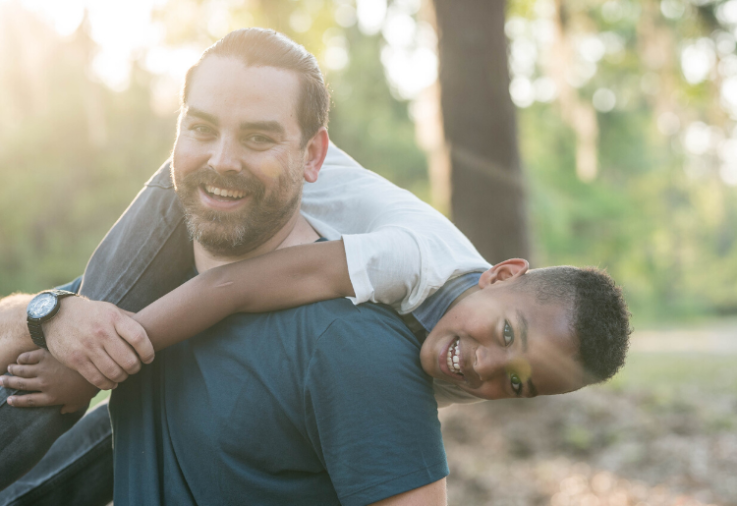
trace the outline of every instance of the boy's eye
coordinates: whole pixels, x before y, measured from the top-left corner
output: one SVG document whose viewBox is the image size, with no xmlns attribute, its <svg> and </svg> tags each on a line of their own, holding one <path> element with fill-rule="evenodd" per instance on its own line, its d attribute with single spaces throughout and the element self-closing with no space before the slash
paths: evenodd
<svg viewBox="0 0 737 506">
<path fill-rule="evenodd" d="M 510 346 L 514 341 L 514 333 L 509 323 L 510 322 L 505 321 L 504 329 L 503 331 L 503 335 L 504 341 L 506 346 Z"/>
<path fill-rule="evenodd" d="M 513 392 L 514 391 L 515 395 L 519 396 L 521 394 L 522 390 L 522 383 L 519 378 L 516 374 L 512 373 L 511 375 L 510 373 L 510 381 Z"/>
</svg>

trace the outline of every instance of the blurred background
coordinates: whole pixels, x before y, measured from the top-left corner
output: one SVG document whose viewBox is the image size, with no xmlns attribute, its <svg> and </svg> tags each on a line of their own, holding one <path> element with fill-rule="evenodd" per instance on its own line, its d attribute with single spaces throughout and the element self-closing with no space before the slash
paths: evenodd
<svg viewBox="0 0 737 506">
<path fill-rule="evenodd" d="M 317 56 L 332 91 L 330 137 L 359 162 L 418 195 L 452 218 L 491 262 L 524 255 L 536 266 L 567 264 L 603 267 L 624 287 L 636 328 L 630 361 L 613 382 L 559 398 L 493 403 L 441 411 L 451 469 L 450 504 L 584 505 L 737 504 L 737 78 L 737 0 L 107 0 L 0 0 L 0 294 L 38 291 L 76 278 L 97 244 L 151 174 L 167 158 L 173 142 L 181 78 L 202 50 L 231 30 L 247 26 L 273 27 L 289 35 Z"/>
</svg>

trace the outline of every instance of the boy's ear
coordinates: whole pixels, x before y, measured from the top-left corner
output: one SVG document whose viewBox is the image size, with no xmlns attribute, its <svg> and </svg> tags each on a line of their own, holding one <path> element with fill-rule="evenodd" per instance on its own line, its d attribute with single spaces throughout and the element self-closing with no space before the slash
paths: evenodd
<svg viewBox="0 0 737 506">
<path fill-rule="evenodd" d="M 479 281 L 479 287 L 483 289 L 497 282 L 516 278 L 525 274 L 529 269 L 529 263 L 526 259 L 514 258 L 496 264 L 490 269 L 483 273 Z"/>
<path fill-rule="evenodd" d="M 329 137 L 326 127 L 321 127 L 318 131 L 308 142 L 306 148 L 304 171 L 304 180 L 311 183 L 317 181 L 320 169 L 326 157 L 329 145 Z"/>
</svg>

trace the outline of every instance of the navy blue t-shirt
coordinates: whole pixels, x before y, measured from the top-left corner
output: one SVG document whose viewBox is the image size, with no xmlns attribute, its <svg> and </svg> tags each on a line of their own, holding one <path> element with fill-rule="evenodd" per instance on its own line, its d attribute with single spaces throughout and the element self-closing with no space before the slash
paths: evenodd
<svg viewBox="0 0 737 506">
<path fill-rule="evenodd" d="M 419 359 L 421 343 L 389 308 L 372 304 L 356 306 L 343 298 L 272 313 L 233 315 L 198 336 L 159 352 L 154 362 L 113 390 L 110 409 L 114 429 L 115 505 L 212 505 L 232 504 L 267 505 L 365 505 L 437 481 L 448 474 L 431 380 L 422 370 Z"/>
</svg>

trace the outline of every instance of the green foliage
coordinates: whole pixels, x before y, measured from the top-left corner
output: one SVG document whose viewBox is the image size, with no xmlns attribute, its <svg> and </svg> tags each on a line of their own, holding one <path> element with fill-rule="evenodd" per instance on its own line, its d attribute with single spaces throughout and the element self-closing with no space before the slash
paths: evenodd
<svg viewBox="0 0 737 506">
<path fill-rule="evenodd" d="M 703 314 L 737 314 L 737 232 L 737 190 L 722 173 L 737 163 L 726 147 L 734 136 L 737 117 L 726 105 L 720 86 L 730 75 L 725 63 L 735 58 L 732 25 L 719 18 L 719 2 L 704 2 L 702 8 L 683 1 L 684 12 L 671 13 L 666 2 L 635 2 L 626 0 L 565 2 L 562 18 L 549 9 L 554 2 L 514 0 L 507 9 L 518 25 L 512 41 L 535 41 L 538 22 L 562 23 L 573 55 L 570 73 L 587 66 L 593 70 L 575 86 L 566 84 L 580 103 L 593 110 L 592 98 L 597 90 L 609 90 L 616 98 L 616 108 L 596 114 L 597 127 L 598 175 L 592 182 L 581 182 L 576 175 L 577 129 L 563 98 L 519 109 L 521 151 L 530 187 L 529 200 L 537 265 L 573 264 L 605 267 L 624 288 L 636 321 L 659 319 L 681 319 Z M 684 48 L 698 39 L 714 52 L 715 64 L 699 83 L 689 83 L 684 76 Z M 546 47 L 538 41 L 535 69 L 529 79 L 553 75 L 562 49 L 553 43 Z M 695 148 L 686 141 L 696 129 L 698 120 L 705 123 L 708 148 Z M 603 54 L 586 60 L 585 54 L 598 40 L 606 49 Z M 677 123 L 665 129 L 664 118 Z M 513 44 L 512 69 L 516 68 Z"/>
<path fill-rule="evenodd" d="M 14 4 L 0 4 L 0 101 L 6 120 L 0 127 L 0 209 L 0 295 L 18 291 L 36 291 L 69 281 L 80 275 L 95 247 L 152 173 L 167 159 L 174 139 L 176 119 L 174 111 L 163 116 L 154 112 L 152 90 L 157 78 L 135 62 L 130 85 L 124 92 L 113 92 L 94 78 L 89 67 L 97 49 L 85 23 L 71 38 L 60 38 L 50 27 Z M 332 138 L 358 160 L 383 175 L 422 194 L 427 192 L 426 158 L 414 141 L 414 126 L 408 115 L 408 103 L 393 98 L 380 61 L 381 37 L 364 37 L 355 26 L 343 29 L 335 24 L 333 2 L 271 0 L 228 3 L 228 25 L 219 27 L 224 32 L 243 26 L 268 26 L 286 33 L 323 59 L 328 39 L 344 38 L 351 58 L 347 68 L 326 72 L 334 99 L 330 128 Z M 192 0 L 170 1 L 154 15 L 164 32 L 167 43 L 176 46 L 187 44 L 204 48 L 222 35 L 209 22 L 212 4 Z M 297 32 L 290 26 L 291 15 L 299 10 L 309 14 L 310 30 Z M 15 26 L 3 22 L 12 19 Z"/>
<path fill-rule="evenodd" d="M 142 71 L 134 72 L 131 87 L 118 95 L 88 77 L 88 59 L 93 49 L 92 41 L 81 30 L 71 40 L 62 40 L 27 13 L 17 10 L 12 13 L 22 30 L 15 33 L 19 40 L 17 46 L 0 45 L 0 59 L 3 63 L 0 95 L 16 107 L 6 109 L 6 122 L 0 133 L 0 176 L 4 182 L 0 189 L 0 292 L 34 291 L 66 282 L 80 275 L 88 258 L 97 244 L 157 166 L 166 159 L 173 139 L 174 117 L 160 118 L 151 111 L 149 86 Z M 35 52 L 37 68 L 24 72 L 31 50 Z M 14 58 L 17 47 L 27 47 L 29 52 Z"/>
<path fill-rule="evenodd" d="M 427 163 L 425 155 L 416 144 L 414 123 L 409 119 L 407 103 L 394 99 L 384 78 L 380 57 L 381 41 L 378 36 L 366 37 L 353 26 L 346 34 L 351 50 L 351 63 L 343 72 L 335 72 L 328 75 L 333 101 L 330 123 L 330 136 L 336 144 L 365 166 L 398 184 L 413 191 L 421 197 L 425 197 L 428 190 L 427 181 Z"/>
<path fill-rule="evenodd" d="M 679 397 L 679 393 L 707 392 L 711 394 L 732 394 L 737 388 L 737 358 L 731 354 L 721 355 L 710 353 L 656 353 L 634 352 L 629 355 L 625 367 L 608 383 L 598 388 L 610 389 L 633 393 L 651 392 L 653 396 L 648 401 L 654 408 L 671 404 L 671 400 Z"/>
<path fill-rule="evenodd" d="M 624 287 L 636 321 L 737 313 L 737 189 L 720 178 L 721 141 L 733 140 L 736 114 L 726 109 L 719 95 L 724 64 L 737 55 L 719 49 L 713 72 L 699 83 L 688 83 L 681 70 L 682 49 L 699 38 L 729 42 L 733 30 L 718 15 L 721 2 L 686 3 L 682 13 L 665 17 L 658 2 L 576 0 L 564 2 L 564 28 L 574 47 L 587 35 L 614 44 L 596 64 L 595 73 L 573 91 L 590 108 L 593 94 L 602 88 L 610 89 L 618 100 L 613 111 L 597 113 L 598 176 L 591 182 L 582 182 L 576 174 L 577 135 L 559 98 L 518 109 L 520 146 L 525 168 L 536 265 L 572 264 L 605 267 Z M 152 106 L 159 77 L 145 71 L 142 53 L 125 92 L 114 92 L 96 80 L 89 68 L 97 50 L 84 24 L 73 37 L 63 38 L 13 2 L 0 4 L 0 105 L 6 119 L 0 126 L 0 272 L 0 295 L 17 290 L 38 290 L 77 277 L 97 243 L 154 170 L 168 157 L 175 127 L 174 111 L 162 115 Z M 417 145 L 408 102 L 397 98 L 387 82 L 380 56 L 386 44 L 381 34 L 366 35 L 353 23 L 335 20 L 336 9 L 356 6 L 351 0 L 260 0 L 209 2 L 197 0 L 170 0 L 154 14 L 167 46 L 204 48 L 232 29 L 260 25 L 284 31 L 319 57 L 332 92 L 331 138 L 361 163 L 426 199 L 429 193 L 426 155 Z M 552 0 L 510 0 L 507 5 L 508 20 L 526 20 L 530 40 L 551 27 L 536 22 L 549 16 Z M 716 140 L 708 152 L 696 155 L 685 148 L 686 131 L 697 121 L 705 122 Z M 551 74 L 546 48 L 539 42 L 531 80 Z M 670 134 L 659 127 L 663 112 L 673 112 L 680 122 Z M 339 46 L 348 56 L 344 65 L 331 63 L 327 53 Z"/>
</svg>

